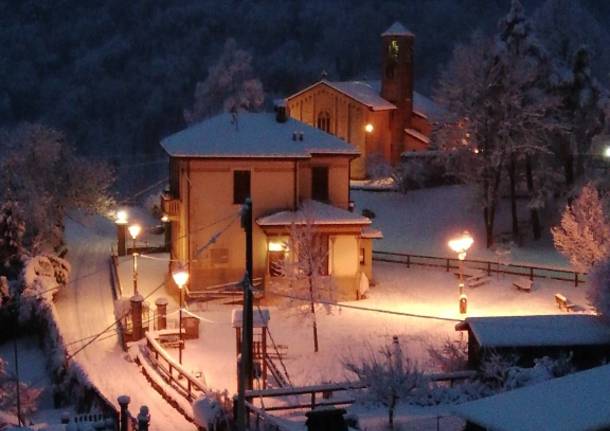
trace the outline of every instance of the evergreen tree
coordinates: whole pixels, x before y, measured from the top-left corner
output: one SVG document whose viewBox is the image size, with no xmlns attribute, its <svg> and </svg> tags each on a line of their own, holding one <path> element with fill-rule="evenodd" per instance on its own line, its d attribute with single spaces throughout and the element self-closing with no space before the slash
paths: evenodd
<svg viewBox="0 0 610 431">
<path fill-rule="evenodd" d="M 0 263 L 3 268 L 0 272 L 11 275 L 19 271 L 21 263 L 21 258 L 25 251 L 23 245 L 23 238 L 25 230 L 25 223 L 19 205 L 14 201 L 9 200 L 4 202 L 0 207 Z"/>
<path fill-rule="evenodd" d="M 595 186 L 590 183 L 584 186 L 576 199 L 564 211 L 560 225 L 552 229 L 555 247 L 562 253 L 567 256 L 577 270 L 586 271 L 594 265 L 610 257 L 610 222 L 604 210 L 603 203 Z"/>
</svg>

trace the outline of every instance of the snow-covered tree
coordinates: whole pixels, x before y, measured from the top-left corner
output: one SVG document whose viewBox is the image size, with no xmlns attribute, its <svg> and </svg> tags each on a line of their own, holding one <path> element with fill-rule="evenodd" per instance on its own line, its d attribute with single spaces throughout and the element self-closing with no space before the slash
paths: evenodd
<svg viewBox="0 0 610 431">
<path fill-rule="evenodd" d="M 14 201 L 10 200 L 4 202 L 0 207 L 0 263 L 6 270 L 0 270 L 0 273 L 4 273 L 8 268 L 19 266 L 23 255 L 25 251 L 23 244 L 23 238 L 25 230 L 25 223 L 19 205 Z"/>
<path fill-rule="evenodd" d="M 25 245 L 34 255 L 41 249 L 52 247 L 57 249 L 62 244 L 64 216 L 69 209 L 81 209 L 90 213 L 107 211 L 112 202 L 109 189 L 113 182 L 112 172 L 106 164 L 92 161 L 76 155 L 66 142 L 63 134 L 56 130 L 37 124 L 25 124 L 11 131 L 5 131 L 0 137 L 0 149 L 4 155 L 0 163 L 0 190 L 2 200 L 16 202 L 21 209 L 27 229 L 24 238 Z"/>
<path fill-rule="evenodd" d="M 589 274 L 589 287 L 587 293 L 587 297 L 589 301 L 595 308 L 601 317 L 606 321 L 610 321 L 610 259 L 608 258 L 600 262 L 592 268 Z"/>
<path fill-rule="evenodd" d="M 394 429 L 394 415 L 396 406 L 399 400 L 406 400 L 419 388 L 425 384 L 424 376 L 412 360 L 404 355 L 396 336 L 393 342 L 385 346 L 376 354 L 372 352 L 366 357 L 359 360 L 345 360 L 344 365 L 347 370 L 355 375 L 361 384 L 366 385 L 365 400 L 384 405 L 388 410 L 388 422 L 390 429 Z"/>
<path fill-rule="evenodd" d="M 433 364 L 443 372 L 451 372 L 467 369 L 468 353 L 468 346 L 466 341 L 460 338 L 456 339 L 447 338 L 439 345 L 431 345 L 427 347 L 427 352 Z"/>
<path fill-rule="evenodd" d="M 252 55 L 246 51 L 238 48 L 235 39 L 228 39 L 224 46 L 224 50 L 216 63 L 209 68 L 207 78 L 203 81 L 196 84 L 193 107 L 189 110 L 185 110 L 184 116 L 187 123 L 193 123 L 223 111 L 237 111 L 241 110 L 252 111 L 259 111 L 264 101 L 264 95 L 263 86 L 260 80 L 254 76 L 252 65 Z"/>
<path fill-rule="evenodd" d="M 290 228 L 290 234 L 286 245 L 286 254 L 283 260 L 279 261 L 274 269 L 282 277 L 273 287 L 273 291 L 289 299 L 286 303 L 300 311 L 311 321 L 314 347 L 314 352 L 318 352 L 319 348 L 316 310 L 322 307 L 329 313 L 331 307 L 327 304 L 334 302 L 336 298 L 336 285 L 331 276 L 325 275 L 328 264 L 328 237 L 321 232 L 316 225 L 316 216 L 315 203 L 306 200 L 296 214 L 297 218 Z"/>
<path fill-rule="evenodd" d="M 17 396 L 17 382 L 15 377 L 7 368 L 4 360 L 0 357 L 0 409 L 17 415 L 17 406 L 16 402 Z M 37 410 L 39 397 L 43 389 L 34 388 L 30 387 L 24 383 L 18 381 L 20 396 L 20 406 L 22 416 L 29 416 Z"/>
<path fill-rule="evenodd" d="M 581 271 L 586 271 L 594 265 L 604 260 L 610 256 L 610 222 L 604 210 L 603 202 L 595 186 L 590 183 L 584 186 L 576 199 L 566 207 L 562 216 L 560 225 L 551 229 L 555 246 L 559 251 L 568 257 L 575 268 Z"/>
<path fill-rule="evenodd" d="M 568 187 L 573 186 L 577 179 L 582 178 L 585 173 L 586 156 L 590 149 L 593 137 L 600 133 L 604 130 L 606 119 L 607 100 L 603 89 L 591 73 L 591 63 L 589 51 L 586 47 L 582 46 L 575 51 L 570 70 L 565 70 L 555 86 L 555 91 L 562 103 L 562 114 L 565 125 L 565 130 L 557 135 L 556 153 L 563 163 L 565 182 Z"/>
</svg>

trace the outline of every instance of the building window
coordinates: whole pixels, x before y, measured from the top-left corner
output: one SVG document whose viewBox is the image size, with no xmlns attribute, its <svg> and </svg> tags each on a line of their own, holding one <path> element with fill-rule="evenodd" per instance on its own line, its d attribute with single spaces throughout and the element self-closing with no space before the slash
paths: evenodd
<svg viewBox="0 0 610 431">
<path fill-rule="evenodd" d="M 366 262 L 365 257 L 365 250 L 364 248 L 360 248 L 360 249 L 359 257 L 360 265 L 365 265 Z"/>
<path fill-rule="evenodd" d="M 245 202 L 246 198 L 250 197 L 250 171 L 234 171 L 233 176 L 233 183 L 234 195 L 233 204 L 242 204 Z"/>
<path fill-rule="evenodd" d="M 312 167 L 312 175 L 311 198 L 314 200 L 325 202 L 329 201 L 329 174 L 328 167 Z"/>
<path fill-rule="evenodd" d="M 329 113 L 325 111 L 323 111 L 318 114 L 317 125 L 318 128 L 328 133 L 330 133 L 330 122 L 331 118 Z"/>
</svg>

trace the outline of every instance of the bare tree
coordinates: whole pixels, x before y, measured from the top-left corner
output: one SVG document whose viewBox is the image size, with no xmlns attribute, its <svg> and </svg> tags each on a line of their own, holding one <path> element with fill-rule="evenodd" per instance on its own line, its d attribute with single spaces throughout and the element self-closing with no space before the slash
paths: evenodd
<svg viewBox="0 0 610 431">
<path fill-rule="evenodd" d="M 192 110 L 185 110 L 184 116 L 187 123 L 192 123 L 223 111 L 236 111 L 240 110 L 257 111 L 261 108 L 264 101 L 264 93 L 261 81 L 255 77 L 252 65 L 252 55 L 246 51 L 238 48 L 234 39 L 228 39 L 225 44 L 223 52 L 217 62 L 209 68 L 207 77 L 203 82 L 197 82 Z"/>
<path fill-rule="evenodd" d="M 345 360 L 344 365 L 347 370 L 355 375 L 366 387 L 366 398 L 371 401 L 380 403 L 388 408 L 388 422 L 390 429 L 394 429 L 394 415 L 396 406 L 399 400 L 407 398 L 414 391 L 424 385 L 425 381 L 424 376 L 412 360 L 404 356 L 397 337 L 394 337 L 394 342 L 383 347 L 377 354 L 371 352 L 368 357 L 357 360 Z"/>
<path fill-rule="evenodd" d="M 314 352 L 318 352 L 319 346 L 316 310 L 322 306 L 329 313 L 331 308 L 328 304 L 334 302 L 336 297 L 336 286 L 331 276 L 327 275 L 328 261 L 328 237 L 321 232 L 316 224 L 315 204 L 311 202 L 305 202 L 295 214 L 295 219 L 291 226 L 284 259 L 278 262 L 273 269 L 282 276 L 280 282 L 274 284 L 274 291 L 280 295 L 289 299 L 286 303 L 290 306 L 302 311 L 311 321 L 313 334 Z"/>
</svg>

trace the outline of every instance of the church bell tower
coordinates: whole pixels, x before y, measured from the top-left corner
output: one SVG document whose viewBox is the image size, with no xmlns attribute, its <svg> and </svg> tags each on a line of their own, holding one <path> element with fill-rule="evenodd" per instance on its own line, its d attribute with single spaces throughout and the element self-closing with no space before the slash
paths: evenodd
<svg viewBox="0 0 610 431">
<path fill-rule="evenodd" d="M 382 44 L 381 96 L 398 107 L 392 119 L 392 130 L 394 146 L 392 153 L 393 162 L 398 161 L 402 149 L 404 129 L 409 127 L 413 108 L 413 50 L 415 35 L 398 22 L 396 22 L 381 34 Z"/>
</svg>

